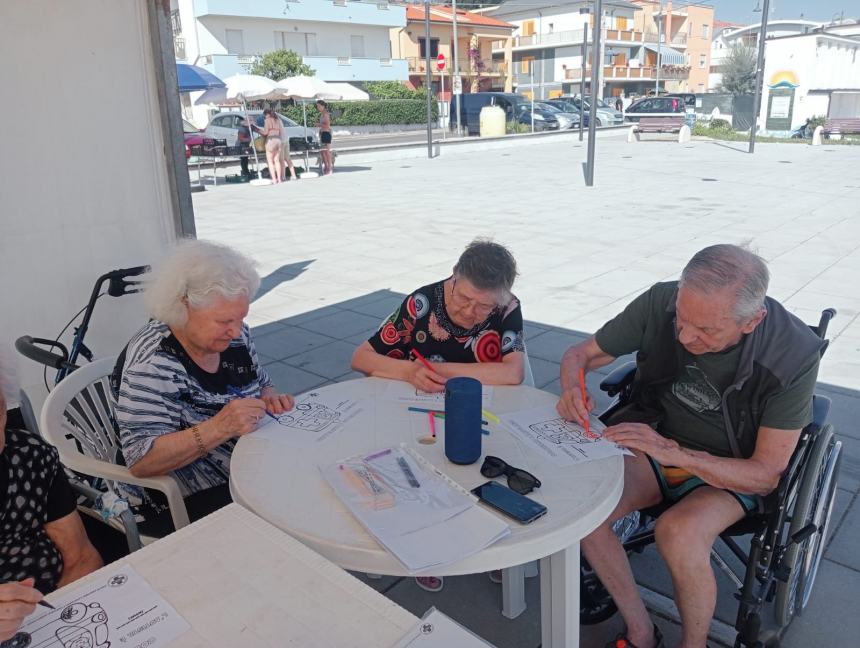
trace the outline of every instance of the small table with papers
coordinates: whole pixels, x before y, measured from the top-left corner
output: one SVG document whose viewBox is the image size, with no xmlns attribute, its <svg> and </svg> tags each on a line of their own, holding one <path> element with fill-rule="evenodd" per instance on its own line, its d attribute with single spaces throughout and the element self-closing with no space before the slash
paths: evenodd
<svg viewBox="0 0 860 648">
<path fill-rule="evenodd" d="M 409 404 L 391 398 L 388 379 L 366 378 L 326 386 L 312 392 L 329 402 L 344 404 L 342 413 L 324 412 L 312 420 L 310 411 L 302 415 L 304 428 L 272 429 L 275 425 L 240 438 L 231 460 L 231 492 L 235 500 L 343 568 L 361 572 L 399 576 L 410 575 L 403 565 L 367 532 L 336 496 L 319 469 L 356 455 L 405 444 L 468 491 L 487 480 L 480 473 L 481 460 L 470 466 L 454 465 L 444 457 L 444 425 L 439 423 L 437 443 L 428 446 L 418 441 L 427 435 L 428 416 L 408 410 Z M 611 514 L 623 490 L 623 458 L 616 456 L 564 468 L 536 455 L 504 428 L 491 422 L 491 433 L 483 438 L 482 455 L 491 454 L 540 478 L 543 486 L 528 496 L 547 506 L 549 513 L 528 526 L 509 520 L 511 534 L 469 557 L 433 570 L 433 575 L 442 576 L 487 572 L 541 560 L 542 644 L 545 648 L 579 645 L 579 541 Z M 502 415 L 556 402 L 552 394 L 522 385 L 513 387 L 493 387 L 491 399 L 484 407 L 494 414 Z M 342 417 L 343 425 L 324 428 L 324 415 Z"/>
</svg>

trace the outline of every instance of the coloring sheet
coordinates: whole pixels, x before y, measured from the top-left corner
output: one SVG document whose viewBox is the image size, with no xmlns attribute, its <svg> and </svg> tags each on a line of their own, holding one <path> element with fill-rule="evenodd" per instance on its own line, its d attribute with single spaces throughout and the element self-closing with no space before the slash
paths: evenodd
<svg viewBox="0 0 860 648">
<path fill-rule="evenodd" d="M 533 409 L 500 416 L 502 423 L 520 440 L 529 448 L 560 466 L 568 466 L 588 461 L 619 455 L 632 453 L 600 438 L 589 438 L 581 426 L 561 418 L 554 405 L 547 405 Z M 593 415 L 590 420 L 590 432 L 599 436 L 606 427 Z"/>
<path fill-rule="evenodd" d="M 384 395 L 384 399 L 407 403 L 420 404 L 444 411 L 445 400 L 445 396 L 444 392 L 434 393 L 426 392 L 418 389 L 409 383 L 402 381 L 397 381 L 391 380 L 387 385 Z M 482 406 L 487 407 L 491 403 L 493 395 L 493 386 L 482 385 Z"/>
<path fill-rule="evenodd" d="M 297 447 L 303 447 L 322 442 L 342 429 L 344 424 L 363 410 L 357 401 L 338 397 L 325 392 L 312 391 L 298 396 L 293 409 L 278 416 L 276 421 L 266 417 L 268 421 L 256 432 L 273 439 L 284 440 Z"/>
<path fill-rule="evenodd" d="M 131 566 L 125 565 L 99 579 L 77 587 L 71 586 L 62 597 L 51 597 L 51 604 L 57 608 L 53 610 L 38 605 L 36 611 L 26 618 L 18 633 L 10 639 L 0 643 L 0 648 L 107 648 L 120 646 L 154 648 L 165 647 L 191 627 Z"/>
</svg>

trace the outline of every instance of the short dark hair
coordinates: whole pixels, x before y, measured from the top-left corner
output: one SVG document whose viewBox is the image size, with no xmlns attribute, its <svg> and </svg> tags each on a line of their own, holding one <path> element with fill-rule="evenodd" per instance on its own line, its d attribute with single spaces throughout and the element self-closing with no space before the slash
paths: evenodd
<svg viewBox="0 0 860 648">
<path fill-rule="evenodd" d="M 469 244 L 461 255 L 454 268 L 455 276 L 465 278 L 480 290 L 499 290 L 509 293 L 517 275 L 516 261 L 510 251 L 503 246 L 488 239 L 475 239 Z"/>
</svg>

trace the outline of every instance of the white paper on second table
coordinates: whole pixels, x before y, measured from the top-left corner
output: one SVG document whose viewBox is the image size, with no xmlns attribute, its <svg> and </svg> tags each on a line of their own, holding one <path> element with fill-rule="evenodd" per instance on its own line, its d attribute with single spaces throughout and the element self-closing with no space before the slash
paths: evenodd
<svg viewBox="0 0 860 648">
<path fill-rule="evenodd" d="M 397 381 L 391 380 L 386 386 L 384 394 L 384 399 L 400 402 L 416 404 L 422 404 L 444 412 L 445 396 L 444 392 L 434 393 L 423 391 L 404 381 Z M 486 407 L 491 403 L 493 396 L 493 386 L 482 385 L 482 407 Z"/>
<path fill-rule="evenodd" d="M 143 646 L 154 648 L 165 647 L 191 627 L 168 602 L 141 576 L 130 565 L 124 565 L 92 581 L 66 588 L 60 596 L 50 596 L 50 602 L 57 608 L 51 611 L 39 605 L 35 612 L 26 618 L 19 631 L 21 646 L 84 646 L 98 648 L 111 645 Z"/>
<path fill-rule="evenodd" d="M 615 444 L 599 438 L 589 438 L 581 426 L 561 418 L 554 405 L 546 405 L 527 410 L 500 416 L 502 423 L 520 440 L 529 448 L 560 466 L 568 466 L 584 462 L 631 453 Z M 590 420 L 590 430 L 592 434 L 600 435 L 606 427 L 593 415 Z"/>
</svg>

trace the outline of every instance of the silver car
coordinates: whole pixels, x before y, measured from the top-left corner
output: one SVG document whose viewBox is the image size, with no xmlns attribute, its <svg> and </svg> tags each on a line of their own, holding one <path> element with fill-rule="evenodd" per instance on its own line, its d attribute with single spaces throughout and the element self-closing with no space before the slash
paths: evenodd
<svg viewBox="0 0 860 648">
<path fill-rule="evenodd" d="M 237 142 L 237 135 L 244 113 L 240 112 L 222 112 L 212 118 L 204 131 L 203 136 L 207 138 L 226 140 L 228 146 L 235 146 Z M 297 139 L 299 144 L 305 137 L 305 131 L 304 127 L 285 116 L 278 113 L 284 127 L 285 135 L 291 139 L 291 148 L 295 148 L 293 144 Z M 263 125 L 263 115 L 261 110 L 248 110 L 248 116 L 259 126 Z M 318 142 L 318 129 L 308 126 L 307 131 L 307 136 L 313 139 L 314 143 Z"/>
<path fill-rule="evenodd" d="M 597 101 L 597 115 L 596 126 L 611 126 L 623 124 L 624 119 L 624 115 L 603 101 L 599 99 Z M 582 111 L 584 102 L 585 107 L 584 109 L 586 113 L 590 113 L 590 96 L 586 95 L 583 103 L 583 97 L 579 94 L 572 96 L 563 96 L 559 98 L 569 101 Z"/>
<path fill-rule="evenodd" d="M 560 130 L 575 128 L 579 126 L 579 114 L 568 112 L 563 110 L 557 106 L 546 102 L 536 102 L 535 106 L 552 113 L 558 121 Z"/>
</svg>

